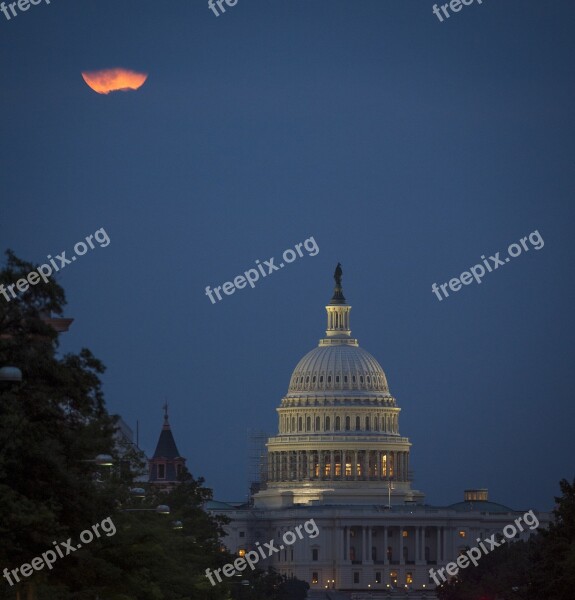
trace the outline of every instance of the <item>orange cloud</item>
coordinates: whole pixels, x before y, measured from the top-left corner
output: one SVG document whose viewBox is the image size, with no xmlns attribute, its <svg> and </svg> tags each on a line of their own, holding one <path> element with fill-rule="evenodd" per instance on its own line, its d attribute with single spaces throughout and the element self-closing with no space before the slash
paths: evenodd
<svg viewBox="0 0 575 600">
<path fill-rule="evenodd" d="M 120 91 L 137 90 L 144 84 L 148 76 L 148 73 L 139 73 L 121 68 L 115 68 L 89 72 L 82 72 L 82 76 L 87 85 L 96 92 L 102 94 L 107 94 L 114 91 Z"/>
</svg>

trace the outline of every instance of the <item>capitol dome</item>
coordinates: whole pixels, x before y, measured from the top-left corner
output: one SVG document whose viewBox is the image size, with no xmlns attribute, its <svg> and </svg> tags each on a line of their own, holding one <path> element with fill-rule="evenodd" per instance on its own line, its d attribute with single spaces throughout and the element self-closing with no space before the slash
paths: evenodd
<svg viewBox="0 0 575 600">
<path fill-rule="evenodd" d="M 319 502 L 331 504 L 352 503 L 381 503 L 381 496 L 387 493 L 389 505 L 392 496 L 411 501 L 422 496 L 410 487 L 409 455 L 411 442 L 399 432 L 400 408 L 390 393 L 386 376 L 378 361 L 351 336 L 350 321 L 351 306 L 346 302 L 341 283 L 342 271 L 339 263 L 334 274 L 335 286 L 333 297 L 327 307 L 327 327 L 325 337 L 297 363 L 290 380 L 288 392 L 278 408 L 278 434 L 268 439 L 265 487 L 256 495 L 259 506 L 284 506 L 285 502 L 297 504 Z"/>
<path fill-rule="evenodd" d="M 332 393 L 343 392 L 355 395 L 362 392 L 377 393 L 389 395 L 389 390 L 387 381 L 384 371 L 375 358 L 369 352 L 359 347 L 354 339 L 352 342 L 326 345 L 321 345 L 307 353 L 299 362 L 295 368 L 291 377 L 288 394 L 307 392 L 315 393 L 328 392 Z"/>
</svg>

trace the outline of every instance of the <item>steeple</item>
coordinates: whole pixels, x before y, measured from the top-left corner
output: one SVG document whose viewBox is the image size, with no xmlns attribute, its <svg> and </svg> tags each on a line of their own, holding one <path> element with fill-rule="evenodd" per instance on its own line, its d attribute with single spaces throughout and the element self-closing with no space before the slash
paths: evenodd
<svg viewBox="0 0 575 600">
<path fill-rule="evenodd" d="M 184 467 L 186 459 L 181 456 L 179 452 L 169 424 L 168 409 L 167 401 L 163 406 L 164 414 L 164 421 L 153 457 L 149 461 L 149 483 L 153 484 L 164 489 L 169 489 L 173 487 L 178 483 L 180 475 Z"/>
<path fill-rule="evenodd" d="M 359 345 L 356 339 L 351 338 L 350 317 L 351 306 L 347 304 L 346 300 L 343 293 L 342 282 L 342 275 L 343 273 L 341 264 L 338 261 L 334 274 L 335 285 L 333 295 L 329 305 L 326 306 L 327 316 L 327 323 L 326 338 L 320 340 L 319 346 L 340 344 Z"/>
</svg>

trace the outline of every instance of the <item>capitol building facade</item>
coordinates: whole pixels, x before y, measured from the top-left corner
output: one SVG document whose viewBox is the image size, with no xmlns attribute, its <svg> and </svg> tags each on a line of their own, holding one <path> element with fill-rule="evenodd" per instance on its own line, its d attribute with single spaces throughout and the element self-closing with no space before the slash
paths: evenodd
<svg viewBox="0 0 575 600">
<path fill-rule="evenodd" d="M 211 502 L 207 509 L 231 517 L 223 542 L 230 551 L 240 556 L 273 539 L 279 548 L 283 534 L 312 519 L 320 530 L 316 538 L 302 537 L 289 546 L 284 545 L 259 567 L 273 566 L 280 573 L 306 580 L 317 598 L 328 597 L 329 590 L 344 590 L 358 598 L 409 594 L 411 598 L 433 598 L 436 582 L 430 575 L 430 567 L 436 571 L 457 558 L 460 552 L 502 529 L 528 510 L 516 511 L 488 500 L 487 489 L 466 490 L 462 501 L 445 507 L 428 505 L 422 492 L 412 488 L 409 438 L 400 435 L 400 407 L 390 392 L 386 376 L 378 361 L 351 336 L 350 318 L 351 306 L 346 302 L 341 284 L 341 271 L 338 264 L 334 294 L 328 306 L 326 336 L 299 361 L 292 374 L 287 394 L 278 408 L 278 434 L 267 441 L 267 464 L 261 487 L 246 504 Z M 542 524 L 548 519 L 542 513 L 540 519 Z"/>
</svg>

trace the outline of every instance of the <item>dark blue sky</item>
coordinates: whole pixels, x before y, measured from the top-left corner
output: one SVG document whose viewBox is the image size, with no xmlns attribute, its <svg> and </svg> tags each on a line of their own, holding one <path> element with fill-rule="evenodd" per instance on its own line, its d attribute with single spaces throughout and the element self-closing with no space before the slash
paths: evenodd
<svg viewBox="0 0 575 600">
<path fill-rule="evenodd" d="M 141 445 L 152 453 L 163 421 L 161 406 L 167 396 L 175 438 L 194 475 L 203 475 L 221 501 L 246 498 L 247 428 L 277 431 L 276 410 L 296 363 L 325 334 L 324 306 L 332 296 L 334 264 L 343 263 L 345 296 L 352 305 L 352 334 L 381 362 L 401 409 L 400 432 L 411 438 L 415 487 L 425 492 L 429 503 L 458 502 L 465 487 L 489 487 L 491 498 L 518 508 L 550 508 L 560 477 L 573 478 L 574 251 L 573 247 L 575 6 L 571 0 L 483 0 L 439 23 L 428 0 L 243 0 L 216 18 L 203 1 L 51 0 L 7 21 L 0 13 L 0 199 L 0 243 L 25 259 L 41 263 L 103 226 L 112 243 L 92 250 L 60 274 L 74 322 L 61 347 L 68 352 L 87 346 L 109 367 L 104 379 L 108 406 L 133 426 L 140 419 Z M 216 286 L 313 235 L 320 250 L 212 306 L 204 286 Z M 490 255 L 538 229 L 546 246 L 526 253 L 439 303 L 430 284 L 447 282 Z M 139 92 L 98 95 L 85 86 L 80 71 L 120 66 L 150 73 Z"/>
</svg>

